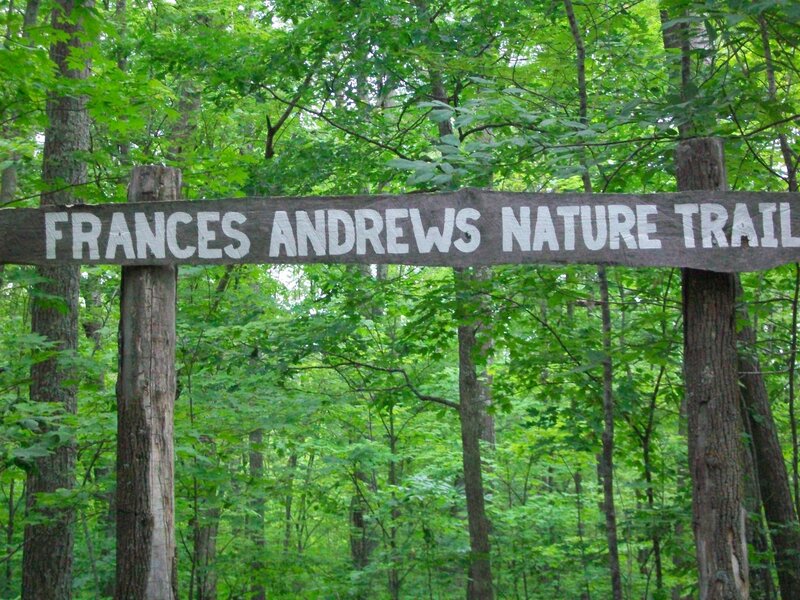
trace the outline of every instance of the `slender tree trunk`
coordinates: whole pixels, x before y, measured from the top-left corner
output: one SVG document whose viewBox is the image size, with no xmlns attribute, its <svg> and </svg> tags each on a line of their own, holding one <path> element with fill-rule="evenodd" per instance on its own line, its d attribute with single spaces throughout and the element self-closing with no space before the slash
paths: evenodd
<svg viewBox="0 0 800 600">
<path fill-rule="evenodd" d="M 217 578 L 215 566 L 216 558 L 216 545 L 220 514 L 219 507 L 201 509 L 198 520 L 194 523 L 193 532 L 194 558 L 194 566 L 197 576 L 197 591 L 196 600 L 217 600 Z"/>
<path fill-rule="evenodd" d="M 217 595 L 216 546 L 220 515 L 220 510 L 215 504 L 217 493 L 216 484 L 200 481 L 197 477 L 193 477 L 193 512 L 190 522 L 192 533 L 192 563 L 189 587 L 189 600 L 215 600 Z M 201 434 L 200 441 L 204 446 L 203 450 L 204 456 L 216 456 L 216 446 L 212 438 Z M 193 408 L 190 412 L 191 423 L 194 423 Z M 214 311 L 219 301 L 218 296 L 214 303 Z M 226 284 L 221 282 L 223 291 Z M 218 285 L 218 295 L 221 290 Z M 194 466 L 197 467 L 197 459 Z"/>
<path fill-rule="evenodd" d="M 119 41 L 120 45 L 117 50 L 117 66 L 124 74 L 128 69 L 127 30 L 127 0 L 117 0 L 115 7 L 115 18 L 118 30 Z M 130 162 L 130 142 L 126 133 L 117 143 L 119 160 L 122 165 L 128 165 Z M 120 118 L 126 119 L 125 115 L 120 115 Z"/>
<path fill-rule="evenodd" d="M 288 466 L 289 474 L 287 484 L 287 491 L 284 502 L 284 534 L 283 547 L 284 553 L 288 552 L 291 544 L 291 535 L 293 520 L 292 510 L 294 481 L 298 458 L 297 452 L 293 451 L 289 457 Z"/>
<path fill-rule="evenodd" d="M 490 401 L 490 393 L 484 381 L 478 376 L 475 357 L 487 350 L 486 345 L 478 345 L 476 335 L 481 326 L 480 318 L 466 314 L 467 307 L 463 304 L 476 305 L 470 289 L 465 289 L 473 281 L 479 281 L 486 277 L 482 269 L 469 270 L 453 269 L 460 306 L 457 310 L 459 359 L 459 396 L 465 488 L 470 538 L 470 563 L 468 571 L 467 600 L 485 600 L 493 598 L 492 573 L 490 559 L 490 525 L 485 509 L 484 486 L 481 468 L 481 452 L 480 443 L 483 438 L 494 443 L 494 432 L 493 421 L 487 421 L 486 406 Z M 433 70 L 429 74 L 433 99 L 449 103 L 441 72 Z M 438 136 L 443 137 L 454 134 L 449 119 L 438 123 Z M 417 1 L 417 8 L 424 11 L 424 3 Z"/>
<path fill-rule="evenodd" d="M 369 508 L 363 496 L 368 490 L 373 488 L 369 474 L 363 470 L 361 465 L 355 464 L 353 474 L 354 492 L 351 497 L 350 508 L 350 546 L 352 566 L 357 571 L 364 572 L 370 563 L 376 543 L 367 519 Z M 356 592 L 356 598 L 368 598 L 367 589 L 363 588 Z"/>
<path fill-rule="evenodd" d="M 591 596 L 589 581 L 587 555 L 586 557 L 585 529 L 583 519 L 582 474 L 577 470 L 572 477 L 574 486 L 576 502 L 577 532 L 581 557 L 582 569 L 584 584 L 584 589 L 581 594 L 581 600 L 590 600 Z"/>
<path fill-rule="evenodd" d="M 262 447 L 263 443 L 263 430 L 259 428 L 249 434 L 250 449 L 249 454 L 249 467 L 251 480 L 258 490 L 252 502 L 253 522 L 251 529 L 251 538 L 256 554 L 252 567 L 255 574 L 255 578 L 250 590 L 250 600 L 265 600 L 266 592 L 263 582 L 263 565 L 262 558 L 266 545 L 264 534 L 264 523 L 265 507 L 264 500 L 261 494 L 261 486 L 263 482 L 264 462 Z"/>
<path fill-rule="evenodd" d="M 756 337 L 745 308 L 740 307 L 739 321 L 747 324 L 737 333 L 740 346 L 738 357 L 740 388 L 746 411 L 747 422 L 752 438 L 752 445 L 761 497 L 774 550 L 780 590 L 783 598 L 800 598 L 800 526 L 795 512 L 785 463 L 764 380 L 756 353 Z M 741 296 L 741 287 L 737 279 L 737 291 Z"/>
<path fill-rule="evenodd" d="M 391 490 L 392 506 L 390 513 L 391 520 L 389 526 L 390 565 L 388 571 L 388 587 L 391 600 L 399 600 L 402 580 L 398 566 L 400 559 L 398 552 L 398 522 L 401 514 L 396 495 L 396 490 L 400 483 L 398 471 L 397 450 L 397 444 L 398 438 L 396 434 L 394 419 L 394 408 L 390 405 L 388 409 L 389 427 L 387 432 L 391 459 L 389 465 L 387 482 Z"/>
<path fill-rule="evenodd" d="M 762 13 L 758 20 L 763 48 L 769 95 L 770 100 L 774 101 L 777 97 L 777 88 L 768 27 L 766 19 Z M 798 182 L 797 178 L 798 164 L 800 157 L 792 148 L 786 134 L 782 133 L 778 135 L 779 144 L 786 169 L 786 180 L 789 192 L 798 192 Z"/>
<path fill-rule="evenodd" d="M 492 574 L 490 556 L 490 524 L 485 510 L 484 489 L 481 466 L 481 450 L 480 445 L 484 422 L 484 410 L 481 392 L 481 383 L 476 373 L 475 356 L 479 350 L 476 338 L 477 325 L 464 323 L 458 325 L 459 369 L 459 401 L 464 477 L 470 541 L 470 558 L 468 574 L 467 600 L 489 600 L 493 599 Z M 468 275 L 460 270 L 456 270 L 457 286 L 462 288 L 468 280 Z M 466 315 L 462 314 L 458 316 L 460 324 Z"/>
<path fill-rule="evenodd" d="M 609 301 L 608 281 L 605 268 L 601 265 L 598 269 L 601 295 L 602 327 L 604 356 L 603 361 L 603 404 L 604 426 L 602 437 L 601 471 L 603 484 L 603 511 L 605 515 L 612 597 L 616 600 L 622 600 L 622 585 L 618 546 L 616 515 L 614 499 L 613 468 L 614 430 L 613 370 L 611 354 L 611 321 Z"/>
<path fill-rule="evenodd" d="M 743 419 L 743 429 L 747 433 L 743 461 L 743 476 L 745 504 L 748 515 L 746 523 L 746 534 L 748 546 L 763 556 L 769 557 L 769 547 L 765 532 L 766 528 L 762 516 L 762 503 L 759 487 L 758 471 L 754 454 L 752 433 L 748 420 L 748 412 L 742 398 L 741 412 Z M 768 558 L 757 563 L 750 562 L 751 599 L 756 600 L 774 600 L 776 594 L 772 578 L 771 565 L 771 560 Z"/>
<path fill-rule="evenodd" d="M 611 321 L 609 301 L 608 276 L 605 267 L 601 265 L 597 269 L 600 287 L 602 324 L 603 354 L 603 402 L 604 428 L 602 436 L 602 451 L 599 464 L 603 487 L 603 510 L 605 517 L 609 567 L 613 600 L 622 600 L 622 584 L 619 557 L 613 478 L 614 419 L 613 370 L 611 351 Z M 571 0 L 563 0 L 576 50 L 576 65 L 579 101 L 579 120 L 584 126 L 588 126 L 588 99 L 585 62 L 585 47 Z M 591 194 L 593 190 L 590 176 L 585 158 L 585 152 L 581 149 L 580 160 L 583 167 L 582 179 L 585 192 Z"/>
<path fill-rule="evenodd" d="M 693 485 L 693 520 L 699 576 L 699 600 L 746 600 L 749 596 L 748 561 L 745 526 L 746 515 L 742 478 L 741 418 L 738 400 L 736 334 L 736 288 L 734 275 L 691 269 L 683 269 L 684 364 L 688 421 L 690 471 Z M 722 142 L 715 138 L 699 138 L 680 142 L 676 157 L 676 167 L 679 190 L 723 190 L 727 188 Z"/>
<path fill-rule="evenodd" d="M 792 475 L 792 487 L 794 494 L 794 506 L 796 515 L 800 516 L 800 457 L 798 453 L 798 432 L 795 405 L 795 395 L 796 363 L 798 348 L 798 314 L 800 310 L 800 263 L 795 263 L 795 281 L 791 312 L 792 316 L 791 322 L 790 347 L 788 362 L 788 407 L 790 423 L 792 453 L 791 457 Z"/>
<path fill-rule="evenodd" d="M 5 205 L 13 201 L 16 194 L 17 184 L 17 175 L 16 164 L 13 164 L 19 158 L 16 154 L 11 154 L 10 159 L 13 163 L 2 170 L 0 174 L 0 205 Z"/>
<path fill-rule="evenodd" d="M 26 488 L 26 508 L 29 513 L 38 512 L 47 519 L 44 523 L 26 526 L 24 535 L 22 596 L 24 600 L 40 600 L 70 598 L 72 582 L 72 555 L 74 512 L 73 508 L 38 510 L 37 495 L 74 486 L 75 443 L 68 442 L 46 457 L 37 460 L 34 469 L 29 473 Z M 67 205 L 75 202 L 71 189 L 63 189 L 64 185 L 79 186 L 87 181 L 87 166 L 79 154 L 89 148 L 89 120 L 84 96 L 54 96 L 47 100 L 48 126 L 46 130 L 42 175 L 45 185 L 63 188 L 45 191 L 41 199 L 41 205 Z M 38 289 L 32 304 L 32 331 L 55 343 L 57 348 L 68 353 L 76 351 L 78 332 L 78 268 L 68 267 L 40 267 L 37 271 L 45 282 Z M 73 373 L 66 367 L 62 356 L 57 356 L 32 366 L 30 395 L 32 402 L 51 402 L 60 404 L 68 414 L 76 412 L 77 400 Z M 64 33 L 64 38 L 50 46 L 50 56 L 57 68 L 59 78 L 77 80 L 86 79 L 89 74 L 88 64 L 77 70 L 70 62 L 70 53 L 84 45 L 80 38 L 80 24 L 70 22 L 74 4 L 73 0 L 58 0 L 52 15 L 53 28 Z M 60 306 L 54 306 L 52 298 L 64 299 Z"/>
<path fill-rule="evenodd" d="M 5 551 L 8 558 L 12 555 L 14 548 L 15 520 L 17 509 L 15 494 L 15 479 L 11 479 L 9 487 L 10 487 L 7 506 L 7 520 L 5 530 Z M 5 562 L 4 574 L 5 578 L 3 593 L 8 597 L 13 597 L 12 579 L 13 567 L 11 560 L 7 558 Z"/>
<path fill-rule="evenodd" d="M 17 176 L 16 165 L 13 164 L 3 169 L 0 175 L 0 207 L 4 206 L 11 202 L 16 195 L 17 183 Z M 0 286 L 2 283 L 5 264 L 0 264 Z M 16 154 L 10 157 L 12 161 L 16 160 Z"/>
<path fill-rule="evenodd" d="M 656 509 L 655 502 L 650 444 L 650 440 L 649 435 L 642 440 L 643 448 L 643 457 L 646 487 L 646 494 L 648 509 L 651 515 L 655 514 Z M 657 524 L 651 524 L 651 540 L 656 578 L 656 590 L 661 590 L 663 587 L 663 571 L 661 551 L 661 542 L 659 529 Z"/>
</svg>

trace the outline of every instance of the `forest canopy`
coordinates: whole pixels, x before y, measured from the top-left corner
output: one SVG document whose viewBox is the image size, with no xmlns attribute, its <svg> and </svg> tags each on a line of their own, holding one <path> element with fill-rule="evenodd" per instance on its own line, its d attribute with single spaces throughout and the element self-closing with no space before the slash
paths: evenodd
<svg viewBox="0 0 800 600">
<path fill-rule="evenodd" d="M 470 1 L 392 0 L 0 0 L 0 257 L 0 517 L 0 597 L 7 598 L 554 598 L 800 598 L 800 460 L 796 410 L 797 328 L 800 293 L 798 184 L 800 3 L 793 0 Z M 166 263 L 173 257 L 189 262 L 157 285 L 177 285 L 174 330 L 149 332 L 174 344 L 175 362 L 151 361 L 166 369 L 175 433 L 158 465 L 174 464 L 174 505 L 174 532 L 164 529 L 169 558 L 135 564 L 145 542 L 125 532 L 136 511 L 128 511 L 128 475 L 117 444 L 132 438 L 119 342 L 137 294 L 112 261 Z M 171 182 L 158 193 L 189 204 L 129 204 L 138 168 L 146 164 Z M 267 196 L 270 220 L 256 229 L 252 201 Z M 700 257 L 681 271 L 669 255 L 675 245 Z M 481 260 L 492 239 L 494 253 L 524 255 L 523 261 Z M 648 258 L 634 269 L 608 257 L 611 252 Z M 357 257 L 360 264 L 298 264 L 331 257 Z M 713 263 L 722 255 L 756 257 L 748 263 Z M 407 252 L 424 259 L 408 265 L 394 257 Z M 37 260 L 13 260 L 36 244 Z M 460 203 L 483 193 L 480 206 Z M 675 191 L 683 201 L 663 203 Z"/>
</svg>

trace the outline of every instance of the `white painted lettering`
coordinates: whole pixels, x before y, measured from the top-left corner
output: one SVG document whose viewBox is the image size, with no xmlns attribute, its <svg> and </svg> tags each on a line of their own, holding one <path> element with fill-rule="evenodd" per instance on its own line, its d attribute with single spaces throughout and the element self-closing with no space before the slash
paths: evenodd
<svg viewBox="0 0 800 600">
<path fill-rule="evenodd" d="M 232 244 L 227 245 L 222 249 L 228 257 L 236 259 L 244 258 L 249 253 L 250 247 L 250 238 L 243 232 L 233 226 L 240 225 L 245 223 L 247 219 L 242 213 L 236 212 L 225 212 L 222 218 L 222 228 L 223 234 L 232 240 L 239 243 L 237 247 Z"/>
<path fill-rule="evenodd" d="M 556 210 L 558 216 L 562 217 L 564 225 L 564 238 L 563 240 L 564 250 L 575 250 L 575 228 L 576 218 L 580 213 L 580 207 L 576 205 L 570 205 L 568 206 L 558 206 Z"/>
<path fill-rule="evenodd" d="M 775 235 L 775 230 L 773 216 L 777 209 L 776 203 L 759 203 L 759 211 L 762 216 L 762 222 L 763 234 L 761 240 L 761 246 L 765 247 L 778 248 L 778 241 Z"/>
<path fill-rule="evenodd" d="M 105 255 L 106 260 L 114 260 L 116 257 L 116 252 L 118 247 L 122 246 L 126 259 L 135 259 L 136 255 L 134 249 L 132 237 L 126 221 L 124 213 L 118 212 L 114 212 L 112 217 Z"/>
<path fill-rule="evenodd" d="M 455 220 L 455 227 L 463 233 L 463 238 L 459 238 L 454 242 L 454 246 L 460 251 L 466 253 L 472 252 L 479 247 L 481 238 L 480 232 L 476 226 L 470 223 L 470 221 L 477 221 L 481 216 L 478 210 L 470 208 L 458 210 Z"/>
<path fill-rule="evenodd" d="M 609 248 L 615 250 L 620 248 L 620 239 L 624 242 L 626 247 L 630 249 L 637 249 L 636 239 L 632 233 L 633 229 L 636 224 L 636 217 L 634 212 L 629 206 L 612 204 L 608 206 L 609 232 Z"/>
<path fill-rule="evenodd" d="M 512 207 L 502 207 L 501 211 L 502 231 L 502 248 L 504 252 L 512 252 L 515 239 L 521 250 L 525 252 L 530 251 L 531 223 L 530 225 L 530 209 L 527 205 L 520 208 L 520 219 L 517 221 Z"/>
<path fill-rule="evenodd" d="M 83 259 L 83 247 L 87 245 L 89 252 L 89 260 L 99 260 L 99 252 L 98 241 L 102 228 L 101 220 L 96 216 L 90 213 L 84 213 L 76 212 L 72 214 L 72 242 L 73 258 L 77 260 Z"/>
<path fill-rule="evenodd" d="M 188 244 L 185 248 L 181 248 L 178 242 L 178 235 L 177 228 L 179 223 L 188 224 L 192 222 L 192 216 L 185 212 L 176 212 L 168 216 L 166 223 L 166 233 L 167 247 L 174 257 L 181 259 L 187 259 L 194 255 L 196 247 Z"/>
<path fill-rule="evenodd" d="M 800 237 L 794 236 L 792 233 L 791 220 L 791 209 L 789 203 L 780 203 L 779 208 L 781 232 L 781 243 L 784 248 L 795 248 L 800 247 Z"/>
<path fill-rule="evenodd" d="M 328 210 L 328 249 L 329 255 L 340 255 L 348 253 L 353 249 L 355 242 L 355 228 L 353 218 L 345 211 L 336 209 Z M 343 233 L 344 237 L 340 239 L 340 229 Z M 342 227 L 338 227 L 341 223 Z"/>
<path fill-rule="evenodd" d="M 399 254 L 406 253 L 410 250 L 408 244 L 400 241 L 404 234 L 403 228 L 397 225 L 397 220 L 408 218 L 409 214 L 408 209 L 386 209 L 385 214 L 386 240 L 386 249 L 389 254 Z"/>
<path fill-rule="evenodd" d="M 658 215 L 657 205 L 636 205 L 637 233 L 638 245 L 640 249 L 659 249 L 663 246 L 660 239 L 651 239 L 651 235 L 657 233 L 656 224 L 649 221 L 649 217 Z"/>
<path fill-rule="evenodd" d="M 56 259 L 56 243 L 63 238 L 63 233 L 56 228 L 59 223 L 65 223 L 69 221 L 68 213 L 64 212 L 47 212 L 45 216 L 46 248 L 46 259 Z"/>
<path fill-rule="evenodd" d="M 146 214 L 138 212 L 134 214 L 134 227 L 136 238 L 137 259 L 148 259 L 151 252 L 153 258 L 162 259 L 166 258 L 166 251 L 165 244 L 166 240 L 165 231 L 165 217 L 163 212 L 155 212 L 153 215 L 153 227 L 151 227 Z"/>
<path fill-rule="evenodd" d="M 608 236 L 608 226 L 606 216 L 606 206 L 594 206 L 594 220 L 592 217 L 592 206 L 580 206 L 582 232 L 584 244 L 588 250 L 595 251 L 601 250 L 606 244 Z M 592 234 L 593 228 L 593 221 L 596 225 L 596 234 Z"/>
<path fill-rule="evenodd" d="M 731 247 L 741 247 L 743 238 L 746 240 L 745 247 L 756 247 L 760 245 L 754 224 L 746 204 L 742 203 L 737 203 L 734 209 L 733 220 L 731 230 Z"/>
<path fill-rule="evenodd" d="M 693 216 L 699 212 L 698 204 L 692 203 L 688 203 L 686 204 L 675 204 L 674 209 L 675 213 L 682 216 L 682 220 L 684 240 L 684 244 L 685 248 L 695 248 L 695 241 Z"/>
<path fill-rule="evenodd" d="M 546 206 L 538 206 L 536 220 L 534 227 L 531 250 L 537 252 L 541 251 L 546 242 L 550 251 L 559 250 L 559 246 L 555 228 L 549 208 Z"/>
<path fill-rule="evenodd" d="M 445 253 L 449 252 L 450 246 L 452 240 L 455 218 L 455 208 L 446 208 L 444 212 L 444 221 L 441 229 L 434 226 L 425 229 L 420 218 L 419 209 L 411 208 L 409 212 L 413 233 L 419 252 L 424 254 L 430 252 L 434 245 L 439 252 Z"/>
<path fill-rule="evenodd" d="M 728 213 L 724 206 L 714 203 L 701 203 L 700 208 L 700 216 L 702 243 L 703 248 L 713 248 L 716 241 L 717 247 L 724 248 L 728 246 L 726 236 L 724 231 L 724 227 L 728 220 Z"/>
<path fill-rule="evenodd" d="M 222 258 L 222 249 L 209 247 L 209 243 L 216 241 L 216 232 L 209 228 L 209 223 L 220 222 L 220 216 L 219 212 L 211 211 L 199 211 L 196 216 L 197 220 L 197 241 L 198 245 L 197 249 L 198 257 L 206 259 L 218 259 Z"/>
<path fill-rule="evenodd" d="M 286 211 L 276 211 L 274 215 L 272 231 L 270 241 L 270 249 L 269 253 L 271 257 L 276 257 L 280 256 L 280 249 L 283 245 L 287 257 L 293 257 L 297 256 L 297 252 L 294 234 Z"/>
<path fill-rule="evenodd" d="M 310 242 L 316 256 L 324 256 L 326 253 L 326 225 L 325 210 L 316 210 L 314 213 L 314 221 L 313 226 L 307 211 L 299 211 L 295 212 L 297 235 L 297 250 L 299 256 L 308 256 L 308 243 Z"/>
<path fill-rule="evenodd" d="M 366 246 L 368 241 L 372 246 L 373 252 L 380 255 L 385 254 L 384 248 L 380 238 L 380 234 L 383 230 L 383 220 L 379 212 L 372 209 L 359 209 L 354 212 L 356 235 L 356 253 L 363 256 L 367 251 Z M 371 221 L 369 227 L 367 221 Z"/>
</svg>

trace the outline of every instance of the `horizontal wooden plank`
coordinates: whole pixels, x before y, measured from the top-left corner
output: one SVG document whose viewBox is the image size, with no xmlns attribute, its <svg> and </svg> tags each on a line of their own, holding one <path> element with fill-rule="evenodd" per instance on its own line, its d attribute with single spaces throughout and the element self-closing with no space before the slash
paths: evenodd
<svg viewBox="0 0 800 600">
<path fill-rule="evenodd" d="M 800 260 L 800 194 L 764 192 L 697 192 L 636 195 L 534 194 L 465 189 L 454 193 L 339 197 L 253 198 L 0 210 L 0 263 L 43 264 L 63 263 L 145 265 L 166 264 L 289 263 L 387 263 L 421 265 L 462 266 L 513 263 L 600 263 L 610 265 L 688 267 L 727 272 L 761 270 Z"/>
</svg>

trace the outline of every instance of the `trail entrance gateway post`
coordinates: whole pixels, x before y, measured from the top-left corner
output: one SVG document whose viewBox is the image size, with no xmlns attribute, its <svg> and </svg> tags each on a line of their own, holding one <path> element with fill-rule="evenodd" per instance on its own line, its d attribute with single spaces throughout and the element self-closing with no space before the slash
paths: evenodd
<svg viewBox="0 0 800 600">
<path fill-rule="evenodd" d="M 469 189 L 451 193 L 309 198 L 249 198 L 179 202 L 180 171 L 166 167 L 146 166 L 134 168 L 126 204 L 57 206 L 0 210 L 0 264 L 123 264 L 120 330 L 120 367 L 118 381 L 117 597 L 177 598 L 174 527 L 173 414 L 175 395 L 175 333 L 176 265 L 184 264 L 287 263 L 384 263 L 459 267 L 513 263 L 595 263 L 611 265 L 680 267 L 727 273 L 766 269 L 800 260 L 800 194 L 709 191 L 633 195 L 508 193 Z"/>
</svg>

